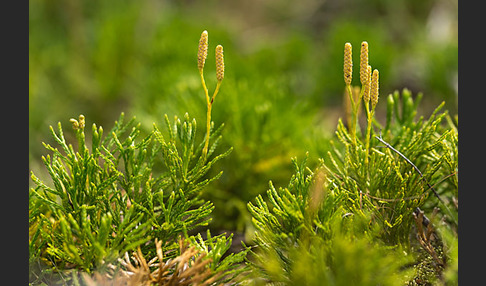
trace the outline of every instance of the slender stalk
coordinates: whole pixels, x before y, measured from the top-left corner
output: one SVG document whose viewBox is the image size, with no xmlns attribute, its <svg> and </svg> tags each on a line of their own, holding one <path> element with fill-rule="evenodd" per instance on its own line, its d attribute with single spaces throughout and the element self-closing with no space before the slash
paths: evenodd
<svg viewBox="0 0 486 286">
<path fill-rule="evenodd" d="M 352 46 L 349 42 L 345 43 L 344 50 L 344 64 L 343 69 L 344 75 L 344 79 L 346 86 L 346 90 L 348 94 L 350 101 L 352 111 L 350 123 L 349 124 L 350 134 L 353 139 L 353 141 L 356 145 L 356 129 L 357 113 L 357 109 L 354 100 L 353 92 L 351 87 L 352 77 L 352 69 L 353 65 L 352 60 Z"/>
<path fill-rule="evenodd" d="M 215 53 L 216 57 L 216 72 L 217 84 L 213 95 L 210 100 L 206 88 L 207 108 L 208 106 L 207 115 L 207 131 L 204 149 L 203 150 L 203 156 L 206 158 L 209 146 L 210 129 L 211 115 L 211 111 L 214 100 L 219 91 L 220 86 L 224 78 L 224 65 L 223 46 L 217 45 Z"/>
<path fill-rule="evenodd" d="M 368 65 L 367 68 L 368 81 L 366 85 L 365 97 L 365 101 L 367 114 L 367 129 L 365 141 L 366 155 L 365 160 L 365 164 L 368 165 L 369 155 L 369 148 L 371 132 L 371 127 L 375 109 L 378 101 L 379 93 L 379 73 L 376 68 L 371 74 L 371 66 Z M 371 100 L 371 110 L 369 110 L 369 104 Z"/>
<path fill-rule="evenodd" d="M 366 70 L 366 75 L 363 77 L 367 79 L 363 82 L 362 90 L 363 94 L 363 101 L 365 102 L 365 106 L 367 118 L 367 126 L 365 142 L 366 151 L 365 164 L 367 165 L 369 160 L 368 155 L 369 157 L 369 148 L 370 140 L 371 126 L 374 113 L 374 105 L 371 112 L 369 106 L 370 101 L 371 83 L 372 73 L 372 69 L 370 65 L 367 65 Z"/>
<path fill-rule="evenodd" d="M 207 131 L 206 135 L 205 144 L 203 151 L 203 155 L 206 157 L 207 155 L 209 144 L 210 129 L 211 117 L 212 106 L 215 98 L 219 91 L 220 85 L 221 85 L 221 81 L 218 81 L 217 84 L 215 91 L 213 95 L 209 101 L 209 95 L 207 98 L 207 120 L 206 125 Z"/>
<path fill-rule="evenodd" d="M 369 101 L 365 101 L 365 106 L 367 117 L 367 125 L 365 141 L 365 151 L 366 149 L 365 163 L 366 167 L 368 164 L 369 158 L 369 149 L 371 132 L 371 128 L 372 120 L 374 113 L 374 108 L 372 108 L 371 112 L 369 109 Z"/>
<path fill-rule="evenodd" d="M 212 105 L 210 102 L 207 107 L 207 118 L 206 127 L 207 131 L 205 140 L 205 144 L 202 152 L 205 159 L 206 159 L 208 151 L 209 142 L 211 122 L 211 115 Z"/>
<path fill-rule="evenodd" d="M 205 83 L 203 72 L 205 63 L 207 57 L 208 43 L 208 33 L 206 30 L 202 32 L 199 42 L 198 53 L 198 68 L 200 75 L 201 81 L 205 94 L 206 101 L 207 105 L 207 129 L 206 140 L 204 148 L 202 154 L 206 160 L 208 146 L 209 142 L 210 127 L 211 117 L 211 107 L 212 99 L 210 103 L 209 95 L 207 87 Z"/>
<path fill-rule="evenodd" d="M 215 98 L 219 91 L 219 89 L 221 85 L 221 81 L 218 81 L 216 87 L 215 91 L 211 99 L 210 104 L 212 105 Z"/>
<path fill-rule="evenodd" d="M 357 110 L 355 105 L 354 98 L 352 90 L 351 85 L 346 85 L 346 89 L 350 100 L 351 108 L 351 119 L 349 125 L 350 134 L 353 139 L 353 142 L 356 143 L 356 130 L 357 114 Z"/>
<path fill-rule="evenodd" d="M 206 131 L 207 129 L 205 143 L 202 153 L 202 154 L 206 159 L 208 149 L 209 141 L 210 130 L 211 114 L 212 100 L 210 101 L 208 90 L 206 86 L 202 70 L 200 70 L 201 81 L 205 92 L 206 101 L 207 105 L 207 112 Z"/>
<path fill-rule="evenodd" d="M 205 83 L 203 72 L 203 70 L 200 70 L 200 76 L 203 88 L 205 92 L 205 95 L 207 104 L 209 104 L 209 95 L 207 87 Z"/>
</svg>

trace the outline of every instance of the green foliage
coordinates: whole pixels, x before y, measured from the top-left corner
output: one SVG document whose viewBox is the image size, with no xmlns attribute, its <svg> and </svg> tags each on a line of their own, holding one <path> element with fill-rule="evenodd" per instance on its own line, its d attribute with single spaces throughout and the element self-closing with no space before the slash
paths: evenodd
<svg viewBox="0 0 486 286">
<path fill-rule="evenodd" d="M 319 233 L 325 236 L 329 230 L 325 226 L 324 222 L 328 221 L 335 213 L 335 205 L 338 206 L 339 197 L 332 194 L 325 194 L 325 198 L 316 214 L 317 205 L 309 206 L 312 199 L 317 200 L 311 196 L 321 197 L 324 196 L 319 188 L 323 186 L 317 186 L 314 189 L 314 194 L 311 194 L 311 184 L 314 178 L 314 172 L 307 168 L 305 161 L 299 165 L 295 159 L 293 159 L 295 173 L 291 179 L 289 185 L 285 188 L 276 189 L 271 182 L 267 195 L 271 208 L 261 195 L 256 197 L 256 206 L 251 202 L 248 203 L 249 210 L 252 215 L 252 221 L 256 228 L 255 239 L 256 243 L 263 248 L 272 248 L 285 247 L 310 234 L 315 235 Z"/>
<path fill-rule="evenodd" d="M 370 146 L 366 148 L 366 137 L 358 131 L 354 138 L 340 119 L 336 133 L 338 144 L 332 143 L 334 147 L 313 171 L 306 164 L 307 158 L 300 164 L 294 159 L 294 173 L 287 187 L 276 189 L 271 182 L 266 198 L 257 195 L 254 203 L 247 203 L 255 228 L 255 250 L 252 257 L 252 264 L 262 278 L 261 283 L 280 282 L 286 285 L 292 285 L 298 281 L 306 281 L 307 285 L 317 285 L 324 280 L 333 285 L 376 285 L 378 280 L 382 285 L 396 285 L 397 281 L 407 281 L 413 285 L 414 281 L 436 281 L 438 277 L 454 281 L 457 268 L 457 239 L 453 237 L 457 229 L 457 129 L 447 112 L 440 112 L 441 104 L 426 121 L 423 117 L 415 118 L 421 94 L 414 101 L 408 89 L 400 93 L 396 92 L 387 97 L 388 109 L 385 128 L 372 117 L 370 123 L 380 130 L 379 135 L 372 130 Z M 421 237 L 422 228 L 416 229 L 417 217 L 413 214 L 421 208 L 430 212 L 434 207 L 441 210 L 444 238 L 437 234 L 433 243 Z M 444 275 L 442 266 L 437 268 L 440 257 L 447 257 Z M 415 275 L 408 266 L 411 262 L 414 266 Z"/>
<path fill-rule="evenodd" d="M 444 277 L 443 282 L 444 285 L 458 285 L 458 260 L 459 256 L 458 249 L 458 236 L 457 229 L 452 228 L 447 225 L 441 224 L 438 228 L 438 232 L 444 242 L 444 253 L 448 260 L 447 263 L 448 267 L 445 269 L 443 277 Z"/>
<path fill-rule="evenodd" d="M 420 112 L 426 113 L 444 99 L 452 115 L 457 111 L 457 92 L 453 84 L 457 69 L 457 5 L 451 1 L 430 0 L 422 1 L 355 1 L 350 5 L 310 1 L 253 1 L 251 6 L 245 2 L 203 1 L 146 1 L 138 2 L 111 0 L 100 1 L 88 0 L 77 3 L 52 0 L 29 2 L 29 162 L 39 178 L 47 179 L 40 158 L 44 151 L 39 143 L 50 137 L 47 126 L 55 125 L 59 119 L 82 113 L 100 126 L 110 126 L 122 111 L 137 116 L 143 132 L 149 133 L 162 114 L 184 114 L 187 110 L 194 118 L 204 118 L 205 108 L 198 77 L 194 70 L 197 39 L 203 29 L 210 31 L 211 43 L 223 43 L 228 70 L 225 76 L 225 85 L 218 100 L 213 112 L 214 122 L 225 122 L 225 134 L 220 147 L 240 149 L 218 163 L 211 176 L 224 169 L 223 177 L 213 183 L 214 190 L 203 194 L 204 198 L 214 203 L 212 226 L 218 230 L 246 230 L 250 220 L 245 206 L 247 202 L 265 190 L 268 179 L 282 186 L 293 173 L 288 157 L 302 158 L 306 152 L 323 155 L 329 150 L 328 139 L 335 127 L 335 120 L 341 111 L 342 85 L 341 72 L 342 42 L 358 42 L 366 38 L 370 45 L 374 63 L 386 77 L 381 86 L 386 91 L 408 87 L 414 92 L 423 91 L 426 96 Z M 440 34 L 431 30 L 433 25 L 440 25 Z M 203 124 L 199 124 L 198 136 L 204 135 Z M 214 64 L 212 60 L 207 62 L 207 68 L 212 71 Z M 214 81 L 208 80 L 208 86 L 214 86 Z"/>
<path fill-rule="evenodd" d="M 336 133 L 343 147 L 337 147 L 329 152 L 329 170 L 334 181 L 333 186 L 341 192 L 346 194 L 346 208 L 350 211 L 359 213 L 364 209 L 372 212 L 377 220 L 383 227 L 383 238 L 390 243 L 407 243 L 408 235 L 413 219 L 410 214 L 418 207 L 422 207 L 428 198 L 430 205 L 449 208 L 441 204 L 441 200 L 434 196 L 433 190 L 428 187 L 427 182 L 441 182 L 438 195 L 447 196 L 450 204 L 453 196 L 457 194 L 457 162 L 454 158 L 457 148 L 457 135 L 452 127 L 446 128 L 439 125 L 447 115 L 447 111 L 439 114 L 442 104 L 433 112 L 428 120 L 421 118 L 414 122 L 417 106 L 421 96 L 414 102 L 409 91 L 404 89 L 401 100 L 398 91 L 388 97 L 387 124 L 378 136 L 398 150 L 420 170 L 423 170 L 423 179 L 410 163 L 389 148 L 385 150 L 377 148 L 385 146 L 380 141 L 375 139 L 376 133 L 371 134 L 371 144 L 368 151 L 358 139 L 356 145 L 341 120 Z M 457 222 L 457 217 L 449 211 L 446 212 L 452 222 Z M 369 151 L 369 161 L 365 160 Z M 373 122 L 381 129 L 377 121 Z M 401 103 L 401 111 L 397 106 Z"/>
<path fill-rule="evenodd" d="M 271 183 L 267 194 L 269 203 L 265 202 L 261 196 L 256 197 L 256 206 L 252 202 L 248 204 L 256 229 L 255 237 L 256 249 L 253 253 L 252 264 L 257 272 L 254 284 L 275 283 L 285 285 L 355 285 L 358 281 L 360 285 L 396 285 L 397 281 L 406 281 L 410 271 L 401 271 L 402 267 L 411 260 L 397 249 L 393 249 L 375 240 L 377 229 L 369 228 L 369 215 L 360 217 L 347 212 L 341 207 L 344 203 L 345 195 L 334 191 L 328 191 L 329 187 L 324 181 L 323 165 L 313 172 L 306 166 L 305 159 L 300 165 L 294 160 L 295 173 L 287 187 L 276 190 Z"/>
<path fill-rule="evenodd" d="M 434 14 L 447 15 L 455 9 L 434 0 L 414 3 L 357 2 L 350 6 L 292 4 L 272 3 L 264 13 L 250 13 L 260 29 L 255 29 L 246 18 L 242 21 L 219 3 L 144 3 L 88 1 L 76 4 L 57 1 L 29 3 L 30 48 L 29 52 L 30 148 L 33 186 L 29 193 L 29 258 L 32 284 L 68 278 L 65 274 L 70 268 L 74 285 L 79 280 L 76 273 L 102 271 L 116 263 L 123 253 L 140 251 L 149 258 L 159 255 L 153 239 L 163 241 L 164 263 L 181 255 L 179 239 L 182 235 L 208 258 L 208 269 L 220 273 L 222 283 L 229 283 L 246 270 L 242 262 L 248 250 L 228 254 L 234 236 L 198 234 L 210 224 L 214 233 L 232 229 L 251 237 L 253 221 L 255 244 L 249 261 L 256 271 L 249 282 L 319 285 L 325 281 L 329 284 L 394 285 L 398 281 L 452 283 L 457 282 L 457 119 L 440 110 L 445 106 L 456 109 L 454 80 L 457 66 L 457 43 L 454 28 L 441 39 L 431 39 Z M 371 132 L 361 126 L 351 132 L 344 122 L 339 121 L 334 142 L 329 140 L 327 115 L 337 107 L 332 105 L 342 96 L 341 45 L 345 40 L 360 41 L 364 38 L 377 47 L 372 57 L 386 79 L 382 84 L 383 91 L 405 86 L 426 92 L 428 103 L 419 107 L 423 97 L 404 90 L 386 97 L 387 110 L 384 125 L 372 116 L 366 119 Z M 181 114 L 187 110 L 200 119 L 205 113 L 199 80 L 193 71 L 196 37 L 204 27 L 225 45 L 227 65 L 224 88 L 213 114 L 215 122 L 225 122 L 225 136 L 221 138 L 222 126 L 207 130 L 212 143 L 207 156 L 202 156 L 204 132 L 188 115 L 165 121 L 165 129 L 155 125 L 161 114 Z M 92 134 L 84 134 L 84 119 L 72 120 L 77 148 L 69 144 L 73 137 L 64 133 L 59 122 L 57 130 L 50 129 L 55 143 L 43 144 L 50 153 L 37 163 L 40 152 L 34 144 L 45 137 L 42 125 L 81 109 L 95 122 L 108 123 L 121 109 L 137 115 L 141 124 L 125 123 L 122 115 L 111 131 L 103 136 L 103 129 L 93 124 Z M 419 208 L 429 214 L 439 207 L 440 220 L 431 220 L 437 234 L 433 245 L 418 243 L 420 235 L 414 213 Z M 434 110 L 428 119 L 416 116 L 425 112 L 438 95 L 449 100 Z M 300 163 L 289 157 L 303 157 L 307 150 L 322 157 L 308 156 Z M 436 253 L 446 262 L 437 268 Z M 332 11 L 331 17 L 322 17 L 321 11 Z M 266 194 L 262 193 L 269 178 L 270 187 Z M 214 79 L 208 78 L 208 85 L 214 85 Z M 218 154 L 217 147 L 228 150 Z"/>
<path fill-rule="evenodd" d="M 211 236 L 210 230 L 207 230 L 206 239 L 203 239 L 200 233 L 195 236 L 191 236 L 190 238 L 192 245 L 195 245 L 197 249 L 207 254 L 207 258 L 211 260 L 210 269 L 217 273 L 224 273 L 225 277 L 220 280 L 221 283 L 228 283 L 240 274 L 248 270 L 242 263 L 243 263 L 246 257 L 248 250 L 246 249 L 236 253 L 228 253 L 230 246 L 231 246 L 233 234 L 227 237 L 224 235 Z"/>
<path fill-rule="evenodd" d="M 283 272 L 283 267 L 281 258 L 278 253 L 267 254 L 265 264 L 261 264 L 267 274 L 267 279 L 279 285 L 393 285 L 404 284 L 411 275 L 411 271 L 401 269 L 410 259 L 397 249 L 391 249 L 373 242 L 364 236 L 350 238 L 350 236 L 337 230 L 330 239 L 315 237 L 307 244 L 294 247 L 289 249 L 289 263 Z M 263 284 L 263 279 L 254 284 Z"/>
<path fill-rule="evenodd" d="M 77 127 L 73 124 L 78 142 L 78 148 L 76 152 L 72 145 L 67 143 L 60 122 L 57 134 L 51 126 L 52 135 L 65 153 L 45 143 L 46 148 L 53 153 L 52 159 L 48 154 L 43 161 L 50 174 L 54 188 L 48 186 L 32 174 L 32 178 L 38 187 L 31 189 L 31 204 L 36 204 L 36 208 L 31 208 L 30 221 L 37 226 L 32 234 L 30 256 L 31 262 L 44 252 L 50 261 L 62 268 L 75 265 L 87 271 L 99 266 L 105 261 L 111 261 L 121 253 L 148 240 L 147 231 L 151 221 L 142 221 L 143 217 L 136 209 L 127 207 L 129 198 L 125 195 L 126 191 L 117 182 L 123 182 L 123 174 L 116 169 L 121 157 L 135 147 L 129 143 L 136 135 L 135 128 L 122 144 L 117 138 L 125 131 L 118 124 L 105 140 L 106 144 L 101 146 L 102 127 L 98 128 L 94 125 L 90 152 L 85 141 L 84 126 L 80 127 L 76 120 Z M 35 212 L 37 208 L 48 209 L 48 214 Z M 119 153 L 118 159 L 112 154 Z M 113 151 L 108 149 L 114 145 Z M 80 118 L 81 123 L 85 118 Z"/>
<path fill-rule="evenodd" d="M 76 269 L 89 273 L 95 270 L 103 272 L 109 264 L 115 264 L 124 253 L 140 247 L 145 255 L 156 256 L 155 245 L 149 241 L 156 238 L 164 242 L 161 251 L 169 251 L 166 260 L 178 255 L 177 244 L 181 235 L 191 239 L 189 232 L 198 227 L 207 226 L 213 206 L 211 202 L 205 202 L 200 195 L 207 185 L 219 177 L 221 173 L 214 177 L 207 177 L 208 170 L 218 161 L 230 153 L 231 149 L 221 154 L 214 155 L 219 140 L 222 127 L 212 132 L 210 150 L 207 157 L 202 156 L 203 143 L 197 144 L 195 135 L 196 121 L 190 119 L 187 113 L 181 121 L 176 117 L 173 124 L 165 117 L 168 136 L 164 135 L 154 123 L 154 131 L 140 139 L 140 124 L 134 126 L 134 118 L 125 124 L 123 112 L 112 130 L 103 139 L 103 127 L 92 126 L 91 142 L 87 145 L 84 127 L 85 123 L 84 115 L 78 120 L 71 120 L 78 143 L 77 149 L 67 142 L 60 122 L 56 133 L 51 126 L 52 135 L 62 150 L 45 143 L 52 156 L 43 157 L 43 161 L 50 175 L 53 187 L 47 185 L 32 173 L 32 179 L 37 186 L 30 191 L 29 211 L 30 235 L 29 249 L 31 269 L 42 261 L 46 268 L 31 272 L 31 283 L 41 283 L 48 272 L 55 272 L 59 275 L 69 269 Z M 246 251 L 221 259 L 231 244 L 231 237 L 219 236 L 197 242 L 192 238 L 193 243 L 198 246 L 209 244 L 211 249 L 201 247 L 212 260 L 211 269 L 222 273 L 229 270 L 225 277 L 229 280 L 237 273 L 235 266 L 245 256 Z M 163 168 L 155 167 L 163 161 Z"/>
</svg>

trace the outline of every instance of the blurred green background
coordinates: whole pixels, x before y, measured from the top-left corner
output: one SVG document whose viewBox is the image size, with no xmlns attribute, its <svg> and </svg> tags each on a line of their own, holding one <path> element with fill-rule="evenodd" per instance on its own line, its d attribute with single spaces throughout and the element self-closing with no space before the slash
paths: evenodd
<svg viewBox="0 0 486 286">
<path fill-rule="evenodd" d="M 163 114 L 182 116 L 187 112 L 196 119 L 201 140 L 205 130 L 206 104 L 197 69 L 197 48 L 201 32 L 206 29 L 209 34 L 209 53 L 205 69 L 206 82 L 211 94 L 215 86 L 214 49 L 218 43 L 224 45 L 225 61 L 225 78 L 213 108 L 213 120 L 217 126 L 224 122 L 223 141 L 218 150 L 222 152 L 232 145 L 235 151 L 213 168 L 214 173 L 224 170 L 223 176 L 206 191 L 205 198 L 213 201 L 216 207 L 211 227 L 217 231 L 227 230 L 242 233 L 251 228 L 246 203 L 267 190 L 269 179 L 276 187 L 286 185 L 292 173 L 290 158 L 294 156 L 302 158 L 308 150 L 311 163 L 326 153 L 338 119 L 344 115 L 343 102 L 344 82 L 342 72 L 344 42 L 353 44 L 354 71 L 352 84 L 359 85 L 359 50 L 361 41 L 368 41 L 370 49 L 369 63 L 380 71 L 380 98 L 405 87 L 415 93 L 424 92 L 424 98 L 420 113 L 426 116 L 443 100 L 450 113 L 457 114 L 458 39 L 457 30 L 457 0 L 382 0 L 362 1 L 336 0 L 320 1 L 314 0 L 286 1 L 282 0 L 210 1 L 44 0 L 29 0 L 29 168 L 50 183 L 39 157 L 46 153 L 40 142 L 53 143 L 48 127 L 61 121 L 67 134 L 70 119 L 84 113 L 89 127 L 93 122 L 109 130 L 122 112 L 128 117 L 136 116 L 145 131 L 151 130 L 153 121 L 164 127 Z M 378 113 L 384 113 L 386 103 L 378 102 Z"/>
</svg>

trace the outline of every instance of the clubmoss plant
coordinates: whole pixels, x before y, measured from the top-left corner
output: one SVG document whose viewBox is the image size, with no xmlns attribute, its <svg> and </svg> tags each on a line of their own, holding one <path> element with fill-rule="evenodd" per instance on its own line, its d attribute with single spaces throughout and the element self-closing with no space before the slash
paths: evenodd
<svg viewBox="0 0 486 286">
<path fill-rule="evenodd" d="M 44 143 L 45 148 L 53 154 L 42 158 L 52 181 L 52 187 L 32 173 L 32 179 L 36 186 L 31 189 L 29 195 L 29 248 L 32 285 L 79 279 L 76 273 L 105 273 L 109 268 L 118 267 L 123 271 L 130 271 L 131 266 L 118 260 L 128 252 L 137 252 L 138 262 L 143 261 L 143 256 L 159 258 L 159 265 L 185 259 L 188 264 L 196 254 L 201 265 L 196 268 L 205 273 L 208 268 L 212 281 L 227 282 L 244 269 L 239 266 L 247 251 L 223 257 L 231 245 L 232 237 L 224 234 L 212 237 L 208 229 L 205 240 L 195 233 L 198 239 L 193 237 L 195 231 L 207 226 L 211 220 L 210 215 L 214 207 L 212 203 L 202 199 L 201 195 L 211 182 L 219 178 L 222 172 L 212 177 L 206 176 L 214 164 L 228 155 L 233 148 L 216 155 L 216 150 L 220 140 L 223 125 L 216 129 L 208 129 L 204 142 L 197 142 L 196 132 L 197 128 L 196 121 L 186 113 L 183 118 L 175 117 L 173 122 L 165 115 L 165 132 L 153 123 L 153 130 L 147 135 L 141 136 L 140 124 L 135 125 L 135 118 L 125 123 L 123 112 L 114 127 L 104 136 L 103 128 L 92 124 L 91 142 L 86 142 L 85 128 L 86 118 L 82 115 L 70 121 L 77 140 L 77 148 L 67 142 L 60 122 L 57 132 L 50 126 L 51 132 L 60 149 Z M 210 102 L 212 103 L 222 81 L 224 65 L 222 55 L 222 46 L 217 46 L 217 68 L 218 86 Z M 188 241 L 194 251 L 188 257 L 179 244 L 182 236 Z M 204 64 L 204 45 L 198 58 L 200 73 Z M 69 270 L 75 271 L 73 275 L 68 275 Z"/>
<path fill-rule="evenodd" d="M 354 205 L 350 210 L 359 213 L 366 209 L 371 210 L 376 217 L 376 221 L 383 224 L 384 240 L 393 243 L 405 243 L 413 220 L 412 214 L 415 209 L 422 206 L 430 194 L 434 195 L 435 189 L 429 187 L 434 183 L 428 184 L 441 176 L 445 180 L 456 175 L 457 167 L 450 156 L 454 154 L 457 147 L 451 134 L 457 131 L 453 126 L 444 127 L 440 124 L 447 116 L 447 112 L 439 113 L 443 103 L 434 111 L 428 120 L 421 118 L 416 122 L 413 121 L 419 102 L 414 102 L 408 89 L 403 91 L 401 101 L 398 92 L 390 95 L 388 101 L 387 124 L 384 128 L 373 117 L 379 96 L 379 73 L 376 68 L 371 76 L 370 93 L 371 109 L 365 104 L 367 111 L 367 131 L 363 142 L 358 136 L 353 137 L 359 130 L 347 130 L 340 120 L 338 124 L 337 135 L 340 141 L 346 148 L 340 152 L 338 147 L 329 153 L 328 170 L 331 177 L 335 177 L 337 188 L 344 188 L 349 197 L 346 201 Z M 433 195 L 436 205 L 444 209 L 444 213 L 451 222 L 457 223 L 456 217 L 442 201 Z M 392 120 L 393 115 L 400 117 L 397 106 L 402 101 L 401 119 L 393 125 Z M 379 128 L 379 135 L 373 130 L 373 124 Z M 449 195 L 454 195 L 454 186 L 449 190 Z M 447 168 L 440 169 L 443 165 L 447 163 Z M 378 148 L 385 147 L 388 149 L 383 151 Z M 445 175 L 441 170 L 449 170 Z M 417 101 L 421 99 L 422 95 L 418 95 Z"/>
<path fill-rule="evenodd" d="M 414 98 L 408 89 L 388 95 L 386 103 L 387 108 L 385 125 L 380 124 L 374 116 L 379 102 L 379 72 L 368 64 L 368 46 L 365 41 L 362 45 L 360 78 L 362 85 L 358 96 L 353 96 L 352 77 L 351 44 L 345 43 L 344 78 L 352 112 L 348 127 L 339 119 L 336 132 L 337 142 L 332 142 L 334 148 L 322 159 L 317 167 L 311 168 L 306 166 L 307 157 L 300 165 L 293 159 L 295 171 L 287 187 L 276 189 L 271 182 L 265 198 L 261 195 L 248 205 L 255 228 L 255 248 L 252 252 L 251 264 L 259 275 L 261 284 L 281 283 L 285 285 L 293 285 L 298 281 L 306 281 L 310 285 L 322 285 L 323 281 L 339 285 L 397 285 L 398 281 L 408 284 L 453 280 L 457 261 L 454 252 L 447 254 L 447 249 L 455 249 L 457 242 L 454 238 L 457 228 L 457 126 L 446 112 L 440 112 L 444 103 L 440 104 L 427 119 L 415 118 L 422 93 Z M 448 240 L 443 240 L 440 234 L 433 229 L 438 220 L 424 220 L 424 213 L 433 212 L 448 227 L 443 231 Z M 366 111 L 366 132 L 362 134 L 358 125 L 359 105 L 362 98 Z M 315 277 L 305 280 L 309 272 Z M 350 257 L 354 264 L 349 264 Z"/>
<path fill-rule="evenodd" d="M 345 208 L 347 197 L 345 193 L 334 191 L 323 161 L 314 169 L 308 168 L 305 157 L 301 163 L 293 159 L 295 171 L 287 187 L 276 189 L 270 181 L 270 188 L 267 192 L 267 201 L 260 196 L 248 204 L 256 230 L 255 237 L 255 247 L 252 252 L 251 261 L 256 274 L 256 285 L 265 285 L 275 283 L 286 285 L 304 284 L 309 285 L 324 285 L 336 283 L 340 285 L 376 285 L 378 282 L 383 285 L 395 285 L 399 281 L 405 282 L 412 275 L 409 269 L 401 270 L 410 260 L 410 256 L 404 256 L 401 246 L 388 247 L 381 240 L 376 240 L 379 230 L 375 225 L 370 225 L 371 214 L 356 215 Z"/>
<path fill-rule="evenodd" d="M 247 204 L 255 231 L 253 244 L 236 253 L 228 253 L 233 236 L 224 234 L 212 235 L 208 229 L 214 205 L 201 196 L 223 174 L 210 172 L 218 162 L 230 154 L 232 148 L 219 152 L 223 123 L 216 129 L 211 119 L 212 105 L 224 78 L 223 46 L 219 45 L 215 49 L 217 85 L 211 98 L 203 74 L 208 48 L 208 32 L 203 30 L 199 41 L 198 68 L 207 104 L 206 133 L 203 139 L 196 136 L 197 124 L 188 114 L 171 120 L 165 115 L 165 129 L 156 125 L 144 135 L 134 118 L 126 122 L 123 113 L 109 132 L 93 124 L 90 135 L 86 133 L 87 119 L 82 115 L 70 121 L 76 142 L 69 143 L 60 123 L 50 131 L 58 147 L 44 144 L 50 154 L 42 158 L 51 180 L 47 183 L 32 173 L 33 186 L 29 193 L 29 243 L 30 281 L 32 285 L 58 284 L 89 285 L 117 283 L 140 285 L 205 285 L 245 283 L 259 285 L 323 285 L 404 285 L 445 284 L 457 282 L 457 208 L 458 185 L 457 121 L 442 111 L 443 102 L 426 118 L 416 116 L 422 94 L 413 95 L 407 88 L 384 97 L 379 94 L 379 71 L 371 68 L 368 42 L 362 42 L 360 58 L 360 86 L 352 86 L 352 45 L 345 43 L 344 60 L 345 91 L 351 107 L 347 127 L 339 118 L 331 150 L 315 160 L 316 166 L 308 166 L 309 153 L 300 161 L 292 157 L 293 174 L 285 187 L 276 186 L 271 180 L 267 192 Z M 384 125 L 375 118 L 381 98 L 386 98 L 386 116 Z M 365 110 L 366 129 L 360 127 L 360 108 L 362 99 Z"/>
</svg>

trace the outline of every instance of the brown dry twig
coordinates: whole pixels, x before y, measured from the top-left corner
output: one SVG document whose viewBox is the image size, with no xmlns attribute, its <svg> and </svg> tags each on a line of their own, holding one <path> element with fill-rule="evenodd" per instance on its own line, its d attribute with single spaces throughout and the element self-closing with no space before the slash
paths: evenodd
<svg viewBox="0 0 486 286">
<path fill-rule="evenodd" d="M 429 253 L 436 263 L 437 270 L 439 270 L 445 266 L 444 260 L 440 258 L 432 244 L 433 241 L 438 239 L 437 235 L 436 235 L 432 224 L 430 220 L 426 217 L 421 209 L 417 207 L 413 213 L 413 214 L 417 228 L 417 238 L 420 244 L 423 248 L 425 250 Z M 439 208 L 434 208 L 432 216 L 433 218 L 437 213 Z"/>
<path fill-rule="evenodd" d="M 129 257 L 129 253 L 125 253 L 124 259 L 118 259 L 124 269 L 117 268 L 113 266 L 111 268 L 112 272 L 103 274 L 96 273 L 92 276 L 86 274 L 82 275 L 87 286 L 124 285 L 133 285 L 142 286 L 159 285 L 163 286 L 182 285 L 209 285 L 221 278 L 221 273 L 213 273 L 208 265 L 212 260 L 206 257 L 206 253 L 202 253 L 193 246 L 189 248 L 187 242 L 180 240 L 179 243 L 180 255 L 165 262 L 163 260 L 164 254 L 162 248 L 162 241 L 155 240 L 156 250 L 156 256 L 147 262 L 142 253 L 140 248 Z"/>
</svg>

